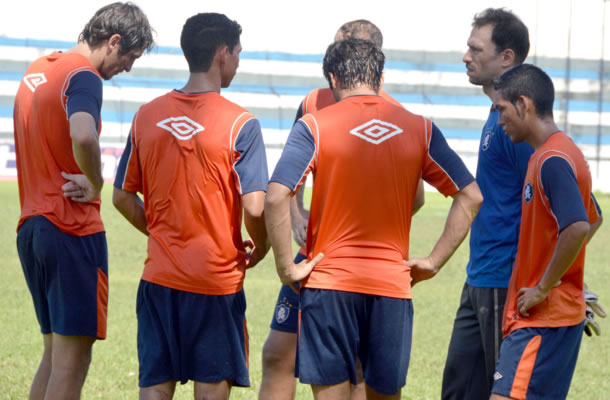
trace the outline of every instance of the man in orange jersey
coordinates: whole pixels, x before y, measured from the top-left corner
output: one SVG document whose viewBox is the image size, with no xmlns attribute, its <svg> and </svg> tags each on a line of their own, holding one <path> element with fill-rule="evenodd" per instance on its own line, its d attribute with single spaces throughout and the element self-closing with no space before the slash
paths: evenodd
<svg viewBox="0 0 610 400">
<path fill-rule="evenodd" d="M 463 240 L 482 201 L 477 185 L 459 157 L 449 148 L 439 129 L 425 118 L 413 114 L 378 95 L 385 58 L 381 50 L 368 40 L 349 39 L 330 44 L 324 59 L 324 71 L 337 103 L 315 113 L 306 115 L 295 124 L 270 182 L 265 204 L 266 222 L 280 280 L 286 284 L 301 280 L 301 319 L 298 342 L 298 375 L 301 382 L 311 384 L 316 399 L 348 399 L 356 379 L 356 359 L 361 360 L 367 398 L 391 399 L 400 397 L 401 387 L 405 384 L 410 353 L 412 322 L 411 286 L 436 274 Z M 420 176 L 446 195 L 454 197 L 446 228 L 429 257 L 409 261 L 409 233 L 414 199 Z M 291 246 L 289 208 L 290 197 L 311 171 L 315 174 L 313 194 L 307 233 L 307 260 L 295 265 Z"/>
<path fill-rule="evenodd" d="M 287 285 L 282 285 L 277 301 L 268 337 L 263 347 L 262 355 L 263 365 L 263 375 L 259 395 L 262 400 L 288 400 L 294 398 L 296 386 L 294 372 L 296 353 L 299 300 L 299 295 Z M 304 208 L 303 197 L 305 185 L 301 185 L 291 201 L 291 219 L 294 238 L 301 249 L 295 258 L 296 264 L 305 258 L 305 247 L 307 224 L 309 212 Z M 383 37 L 379 28 L 370 21 L 361 19 L 348 22 L 342 25 L 335 35 L 334 42 L 350 38 L 356 38 L 370 40 L 381 50 L 383 43 Z M 332 90 L 328 88 L 312 90 L 300 104 L 295 119 L 295 123 L 305 114 L 317 111 L 336 103 Z M 362 380 L 360 367 L 358 367 L 358 384 L 353 387 L 352 400 L 365 399 L 364 386 Z M 414 213 L 424 204 L 424 183 L 420 180 L 414 205 Z M 379 95 L 399 106 L 398 102 L 380 88 Z"/>
<path fill-rule="evenodd" d="M 54 399 L 79 398 L 91 359 L 92 346 L 96 339 L 105 339 L 108 288 L 106 239 L 100 213 L 100 193 L 103 183 L 98 136 L 101 130 L 102 79 L 106 80 L 123 71 L 129 72 L 135 60 L 152 47 L 153 41 L 150 26 L 146 17 L 138 7 L 130 3 L 113 3 L 98 10 L 80 34 L 77 45 L 66 52 L 56 52 L 38 59 L 29 66 L 19 86 L 14 105 L 14 130 L 21 213 L 17 230 L 17 246 L 25 277 L 32 297 L 43 338 L 44 348 L 41 363 L 31 385 L 30 399 Z"/>
<path fill-rule="evenodd" d="M 596 225 L 601 213 L 591 194 L 591 176 L 588 165 L 581 151 L 567 135 L 558 129 L 553 119 L 554 87 L 548 75 L 534 65 L 524 64 L 508 71 L 493 81 L 497 95 L 495 103 L 499 113 L 499 123 L 514 143 L 527 141 L 535 150 L 529 162 L 523 189 L 521 226 L 516 260 L 513 268 L 504 311 L 503 328 L 504 337 L 494 379 L 491 399 L 566 399 L 577 359 L 584 325 L 586 307 L 583 291 L 585 248 L 594 231 L 590 229 L 590 223 Z"/>
<path fill-rule="evenodd" d="M 196 14 L 185 22 L 181 36 L 181 46 L 189 66 L 189 80 L 182 89 L 172 91 L 142 106 L 135 116 L 129 138 L 116 177 L 113 201 L 116 207 L 131 224 L 148 236 L 148 254 L 138 292 L 137 307 L 140 399 L 172 398 L 177 382 L 194 381 L 195 398 L 227 399 L 232 386 L 249 386 L 248 357 L 248 339 L 245 316 L 246 301 L 243 289 L 245 270 L 256 265 L 269 250 L 262 212 L 268 177 L 265 151 L 259 121 L 244 109 L 220 96 L 220 90 L 230 85 L 239 65 L 241 26 L 221 13 Z M 242 213 L 246 228 L 253 242 L 243 240 L 241 235 Z M 144 194 L 144 204 L 138 197 L 137 192 Z"/>
</svg>

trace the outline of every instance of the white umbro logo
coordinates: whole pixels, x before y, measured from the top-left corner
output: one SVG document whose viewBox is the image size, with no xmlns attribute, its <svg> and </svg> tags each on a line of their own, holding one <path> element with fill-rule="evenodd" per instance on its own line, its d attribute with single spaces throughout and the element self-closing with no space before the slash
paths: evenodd
<svg viewBox="0 0 610 400">
<path fill-rule="evenodd" d="M 157 123 L 157 126 L 168 131 L 178 139 L 181 140 L 187 140 L 199 132 L 203 131 L 205 128 L 198 123 L 185 116 L 179 117 L 171 117 Z"/>
<path fill-rule="evenodd" d="M 531 183 L 529 181 L 525 186 L 523 192 L 523 196 L 526 203 L 528 203 L 532 200 L 533 196 L 533 187 Z"/>
<path fill-rule="evenodd" d="M 503 378 L 502 374 L 498 373 L 500 372 L 495 372 L 494 376 L 493 377 L 494 381 L 495 381 L 499 380 Z"/>
<path fill-rule="evenodd" d="M 362 125 L 350 130 L 350 134 L 354 135 L 374 144 L 378 144 L 390 138 L 403 132 L 398 126 L 381 120 L 373 119 Z"/>
<path fill-rule="evenodd" d="M 36 88 L 41 85 L 47 82 L 47 80 L 44 74 L 42 73 L 36 73 L 32 74 L 29 74 L 24 76 L 23 81 L 32 92 L 35 92 Z"/>
</svg>

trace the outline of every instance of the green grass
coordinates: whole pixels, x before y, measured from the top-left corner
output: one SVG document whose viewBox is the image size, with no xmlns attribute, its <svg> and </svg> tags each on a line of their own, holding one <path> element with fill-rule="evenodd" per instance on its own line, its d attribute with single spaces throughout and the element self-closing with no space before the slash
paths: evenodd
<svg viewBox="0 0 610 400">
<path fill-rule="evenodd" d="M 111 185 L 106 185 L 103 195 L 102 216 L 106 226 L 109 250 L 110 276 L 110 298 L 107 340 L 96 343 L 92 362 L 83 395 L 83 399 L 137 399 L 137 370 L 135 298 L 146 252 L 146 238 L 129 225 L 113 208 L 110 201 Z M 16 182 L 0 182 L 0 202 L 4 210 L 0 218 L 0 310 L 0 398 L 19 399 L 27 398 L 29 386 L 42 354 L 42 342 L 31 299 L 21 269 L 16 250 L 15 227 L 20 213 Z M 444 362 L 454 316 L 465 277 L 465 267 L 468 257 L 468 245 L 464 243 L 438 276 L 415 287 L 413 291 L 415 312 L 413 347 L 407 385 L 403 392 L 403 399 L 439 399 Z M 268 332 L 268 327 L 280 285 L 272 261 L 269 255 L 265 261 L 248 273 L 245 286 L 248 303 L 247 315 L 250 338 L 250 370 L 252 387 L 247 389 L 233 389 L 232 399 L 256 399 L 261 377 L 261 349 Z M 599 321 L 603 332 L 602 337 L 584 338 L 569 398 L 574 399 L 607 399 L 610 392 L 610 319 Z M 435 193 L 426 193 L 426 206 L 414 218 L 411 237 L 411 255 L 415 257 L 427 255 L 442 229 L 450 201 Z M 587 257 L 586 280 L 591 288 L 600 295 L 602 302 L 610 312 L 609 262 L 606 251 L 610 238 L 610 223 L 605 222 L 589 247 Z M 177 387 L 175 399 L 192 399 L 192 388 L 191 384 Z M 298 385 L 297 399 L 312 398 L 308 386 Z M 598 195 L 601 207 L 610 215 L 610 196 Z"/>
</svg>

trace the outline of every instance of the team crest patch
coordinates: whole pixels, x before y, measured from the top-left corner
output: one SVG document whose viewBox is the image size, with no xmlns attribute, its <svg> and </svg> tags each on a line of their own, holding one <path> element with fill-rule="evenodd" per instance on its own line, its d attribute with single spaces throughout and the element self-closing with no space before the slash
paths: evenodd
<svg viewBox="0 0 610 400">
<path fill-rule="evenodd" d="M 367 141 L 374 144 L 378 144 L 390 138 L 403 132 L 402 129 L 395 125 L 381 120 L 373 119 L 351 130 L 350 129 L 350 134 L 354 135 Z"/>
<path fill-rule="evenodd" d="M 485 151 L 489 148 L 493 134 L 493 131 L 490 131 L 486 132 L 484 137 L 482 143 L 481 147 L 483 151 Z"/>
<path fill-rule="evenodd" d="M 205 128 L 200 124 L 185 116 L 178 117 L 171 117 L 157 123 L 157 126 L 168 131 L 178 139 L 181 140 L 188 140 L 196 134 L 200 132 L 204 131 Z"/>
<path fill-rule="evenodd" d="M 42 73 L 35 73 L 33 74 L 29 74 L 24 76 L 23 80 L 27 87 L 33 92 L 35 92 L 36 88 L 41 85 L 47 82 L 47 80 L 44 74 Z"/>
<path fill-rule="evenodd" d="M 288 307 L 284 304 L 280 304 L 280 305 L 276 307 L 276 313 L 275 317 L 278 324 L 282 324 L 283 323 L 288 319 L 290 312 L 290 308 Z"/>
<path fill-rule="evenodd" d="M 523 197 L 526 203 L 528 203 L 532 200 L 533 196 L 533 187 L 531 183 L 529 182 L 525 185 L 523 193 Z"/>
</svg>

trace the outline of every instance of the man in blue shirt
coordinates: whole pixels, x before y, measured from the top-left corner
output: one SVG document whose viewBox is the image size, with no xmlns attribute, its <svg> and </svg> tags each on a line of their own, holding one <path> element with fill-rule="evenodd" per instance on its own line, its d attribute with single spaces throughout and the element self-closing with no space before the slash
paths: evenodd
<svg viewBox="0 0 610 400">
<path fill-rule="evenodd" d="M 470 240 L 470 258 L 467 268 L 467 277 L 456 316 L 444 371 L 442 389 L 442 399 L 489 399 L 498 352 L 502 338 L 502 316 L 506 294 L 517 249 L 520 224 L 522 188 L 529 158 L 534 149 L 527 143 L 513 144 L 498 122 L 498 111 L 492 107 L 487 121 L 482 130 L 476 177 L 484 198 L 482 206 L 472 225 Z M 511 68 L 524 62 L 529 50 L 529 40 L 528 29 L 518 17 L 506 10 L 489 8 L 474 17 L 472 31 L 467 43 L 468 49 L 463 59 L 470 82 L 481 87 L 493 104 L 495 96 L 492 80 Z"/>
</svg>

